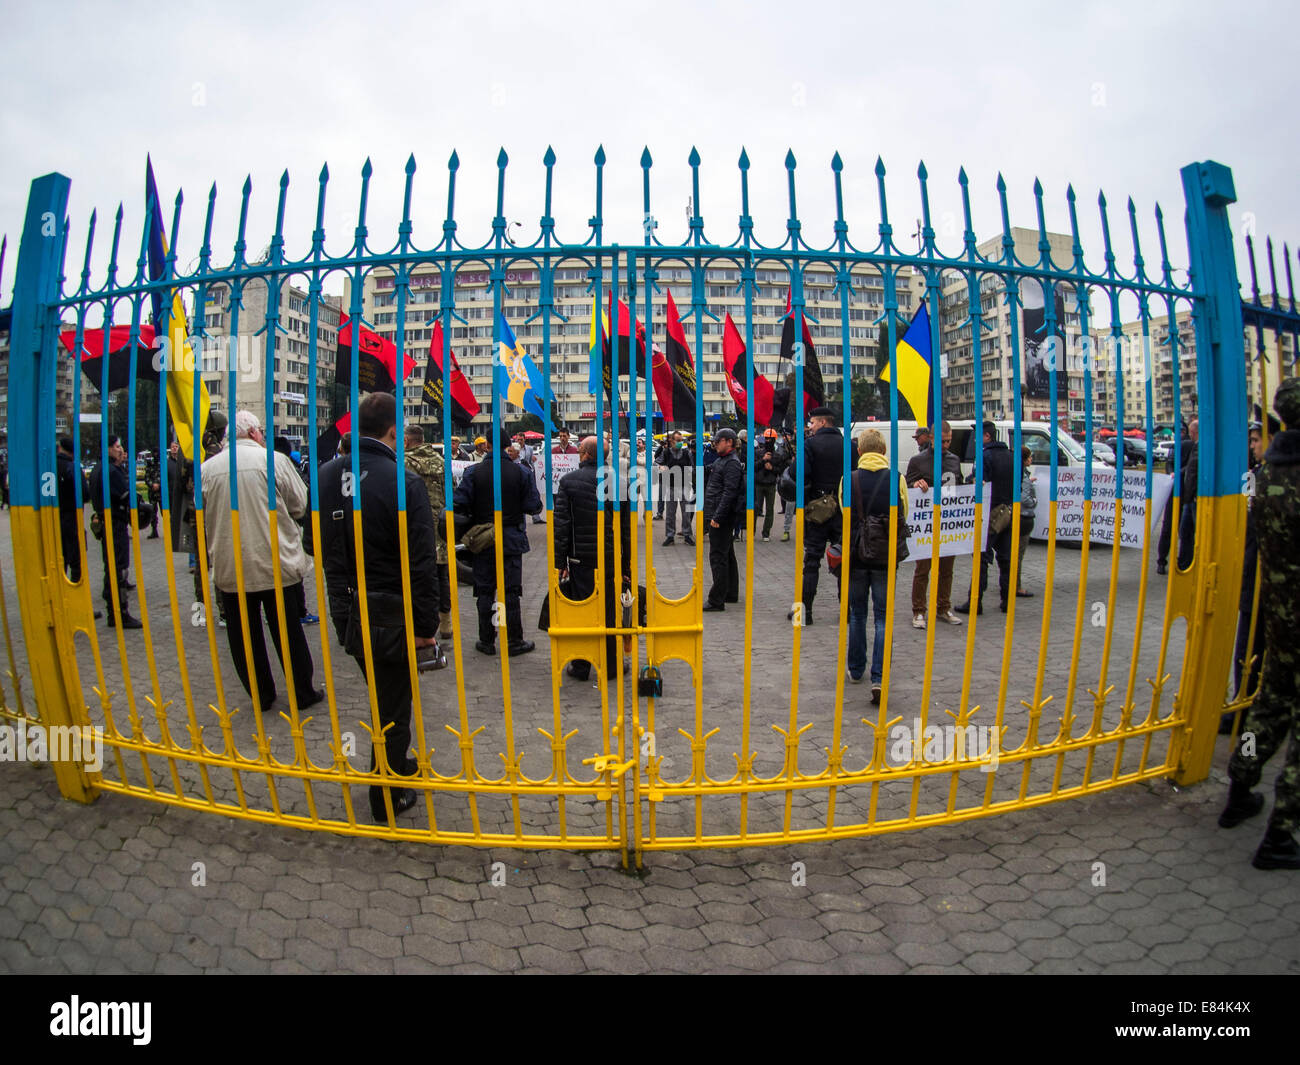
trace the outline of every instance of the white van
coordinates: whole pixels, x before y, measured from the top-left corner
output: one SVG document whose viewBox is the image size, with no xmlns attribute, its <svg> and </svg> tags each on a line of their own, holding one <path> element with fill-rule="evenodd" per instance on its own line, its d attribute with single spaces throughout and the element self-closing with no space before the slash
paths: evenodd
<svg viewBox="0 0 1300 1065">
<path fill-rule="evenodd" d="M 1051 428 L 1046 422 L 1022 422 L 1020 426 L 1022 444 L 1031 450 L 1031 464 L 1037 469 L 1050 467 L 1052 444 Z M 952 449 L 961 459 L 963 477 L 968 480 L 973 474 L 977 438 L 974 420 L 948 420 L 953 432 Z M 1057 436 L 1057 467 L 1085 467 L 1086 455 L 1083 447 L 1062 429 Z M 916 421 L 899 421 L 898 426 L 898 469 L 904 473 L 909 462 L 919 451 L 913 435 L 917 427 Z M 854 440 L 865 429 L 875 429 L 883 435 L 888 448 L 892 423 L 885 421 L 854 422 L 850 429 Z M 1010 447 L 1014 440 L 1014 422 L 1009 420 L 996 421 L 1000 436 Z"/>
</svg>

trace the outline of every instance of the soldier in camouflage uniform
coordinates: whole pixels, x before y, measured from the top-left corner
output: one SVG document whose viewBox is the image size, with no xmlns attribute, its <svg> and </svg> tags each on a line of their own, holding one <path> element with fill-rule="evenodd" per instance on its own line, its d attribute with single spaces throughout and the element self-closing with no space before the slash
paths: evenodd
<svg viewBox="0 0 1300 1065">
<path fill-rule="evenodd" d="M 1249 790 L 1260 781 L 1263 765 L 1286 742 L 1286 760 L 1275 783 L 1275 803 L 1266 833 L 1251 864 L 1260 869 L 1300 869 L 1300 848 L 1294 834 L 1300 826 L 1300 654 L 1295 638 L 1300 629 L 1300 378 L 1284 380 L 1276 392 L 1274 407 L 1287 429 L 1274 436 L 1256 477 L 1253 503 L 1260 561 L 1259 623 L 1264 631 L 1264 664 L 1258 694 L 1246 716 L 1239 744 L 1229 763 L 1230 789 L 1228 803 L 1220 817 L 1219 825 L 1230 828 L 1261 811 L 1265 797 Z"/>
<path fill-rule="evenodd" d="M 445 639 L 452 637 L 452 622 L 447 548 L 445 541 L 445 524 L 442 513 L 444 502 L 444 460 L 442 454 L 431 444 L 425 442 L 423 426 L 409 422 L 404 429 L 405 461 L 407 469 L 421 477 L 424 482 L 437 518 L 438 533 L 437 556 L 440 596 L 438 638 Z"/>
</svg>

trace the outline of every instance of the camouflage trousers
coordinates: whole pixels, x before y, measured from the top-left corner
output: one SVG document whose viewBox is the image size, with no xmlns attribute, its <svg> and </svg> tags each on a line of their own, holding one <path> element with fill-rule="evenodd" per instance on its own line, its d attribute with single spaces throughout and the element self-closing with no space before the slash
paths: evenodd
<svg viewBox="0 0 1300 1065">
<path fill-rule="evenodd" d="M 1238 743 L 1229 763 L 1229 777 L 1235 782 L 1251 787 L 1259 783 L 1264 765 L 1285 742 L 1287 746 L 1284 764 L 1275 782 L 1275 804 L 1270 824 L 1293 834 L 1300 828 L 1300 687 L 1296 681 L 1300 672 L 1300 653 L 1296 649 L 1293 635 L 1289 640 L 1281 632 L 1271 631 L 1284 628 L 1277 624 L 1266 627 L 1266 644 L 1262 678 L 1256 699 L 1246 713 Z M 1253 738 L 1254 751 L 1249 756 L 1243 752 Z"/>
</svg>

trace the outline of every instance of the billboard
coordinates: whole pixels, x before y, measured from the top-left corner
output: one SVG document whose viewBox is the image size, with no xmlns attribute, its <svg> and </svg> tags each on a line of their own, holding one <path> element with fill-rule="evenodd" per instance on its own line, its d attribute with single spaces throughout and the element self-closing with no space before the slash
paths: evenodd
<svg viewBox="0 0 1300 1065">
<path fill-rule="evenodd" d="M 1052 334 L 1048 333 L 1044 285 L 1036 279 L 1028 278 L 1021 283 L 1023 352 L 1024 358 L 1022 395 L 1026 398 L 1049 399 L 1051 394 L 1050 370 L 1056 368 L 1056 394 L 1058 399 L 1068 399 L 1068 374 L 1066 370 L 1064 320 L 1064 297 L 1058 285 L 1054 300 L 1054 317 Z"/>
</svg>

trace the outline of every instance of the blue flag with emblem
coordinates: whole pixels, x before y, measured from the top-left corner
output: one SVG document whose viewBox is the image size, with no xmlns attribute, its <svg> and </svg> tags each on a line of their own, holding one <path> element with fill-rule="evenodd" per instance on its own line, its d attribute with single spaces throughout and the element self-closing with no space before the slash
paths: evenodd
<svg viewBox="0 0 1300 1065">
<path fill-rule="evenodd" d="M 499 395 L 508 402 L 545 420 L 543 404 L 547 392 L 542 375 L 516 338 L 503 314 L 499 314 L 499 369 L 497 377 L 497 390 Z"/>
</svg>

